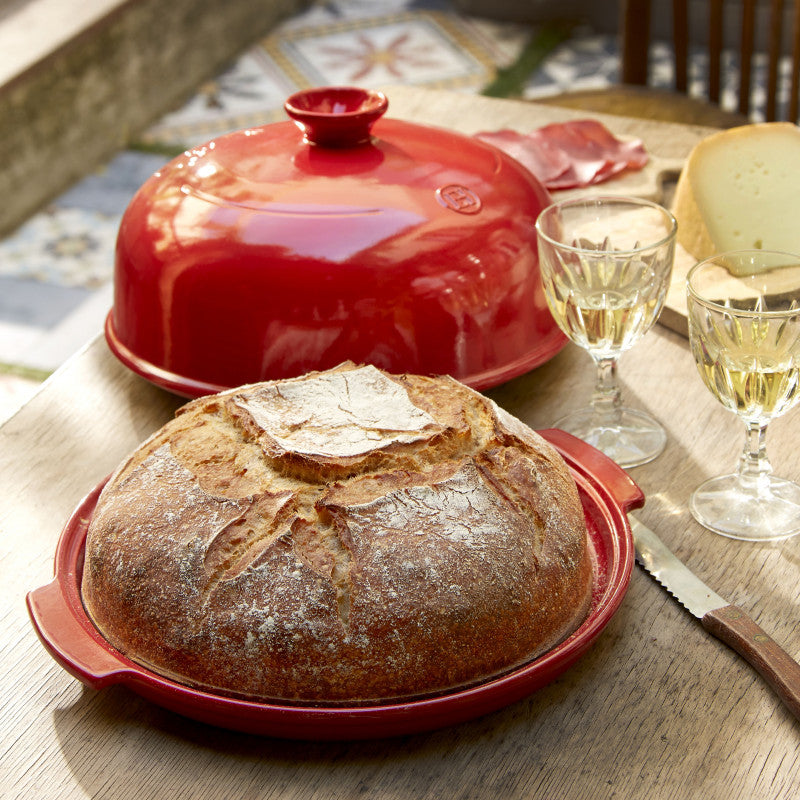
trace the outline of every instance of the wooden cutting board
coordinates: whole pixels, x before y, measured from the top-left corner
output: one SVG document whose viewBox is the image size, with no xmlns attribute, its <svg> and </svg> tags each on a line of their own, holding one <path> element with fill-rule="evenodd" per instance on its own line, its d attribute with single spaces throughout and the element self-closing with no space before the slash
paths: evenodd
<svg viewBox="0 0 800 800">
<path fill-rule="evenodd" d="M 684 336 L 688 336 L 688 328 L 686 298 L 686 278 L 689 271 L 696 262 L 695 258 L 690 255 L 680 244 L 676 244 L 676 249 L 671 281 L 662 313 L 659 319 L 659 323 L 672 330 Z"/>
</svg>

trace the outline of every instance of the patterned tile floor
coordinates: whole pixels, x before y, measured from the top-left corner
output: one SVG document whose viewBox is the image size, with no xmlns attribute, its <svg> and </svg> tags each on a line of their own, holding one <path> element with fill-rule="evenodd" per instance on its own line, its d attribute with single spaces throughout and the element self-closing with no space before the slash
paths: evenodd
<svg viewBox="0 0 800 800">
<path fill-rule="evenodd" d="M 0 421 L 14 411 L 37 387 L 40 381 L 99 332 L 110 305 L 114 241 L 120 218 L 135 189 L 172 154 L 233 129 L 284 119 L 283 100 L 298 88 L 335 83 L 373 87 L 400 83 L 481 93 L 503 69 L 517 62 L 539 28 L 461 16 L 444 0 L 331 0 L 286 21 L 267 38 L 240 56 L 226 72 L 200 88 L 191 100 L 153 125 L 136 144 L 61 196 L 0 243 Z M 570 89 L 603 87 L 617 80 L 618 60 L 615 38 L 577 30 L 568 41 L 553 49 L 518 89 L 523 96 L 533 98 Z M 668 53 L 655 51 L 657 85 L 669 85 Z"/>
</svg>

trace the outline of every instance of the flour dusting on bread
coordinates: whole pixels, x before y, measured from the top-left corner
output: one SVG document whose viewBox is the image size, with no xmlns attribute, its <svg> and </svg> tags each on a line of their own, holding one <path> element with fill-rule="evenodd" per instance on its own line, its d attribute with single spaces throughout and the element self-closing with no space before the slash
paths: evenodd
<svg viewBox="0 0 800 800">
<path fill-rule="evenodd" d="M 267 385 L 235 400 L 236 404 L 250 413 L 257 425 L 281 447 L 288 451 L 332 457 L 360 455 L 382 444 L 420 441 L 426 433 L 440 428 L 429 414 L 412 404 L 403 388 L 372 366 L 350 372 L 330 372 L 317 375 L 303 381 L 287 381 Z"/>
</svg>

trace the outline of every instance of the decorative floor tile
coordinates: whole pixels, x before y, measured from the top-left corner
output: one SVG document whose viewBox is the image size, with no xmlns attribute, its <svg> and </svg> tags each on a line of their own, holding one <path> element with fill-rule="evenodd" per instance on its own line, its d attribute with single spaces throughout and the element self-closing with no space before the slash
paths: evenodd
<svg viewBox="0 0 800 800">
<path fill-rule="evenodd" d="M 90 289 L 16 277 L 0 275 L 0 321 L 14 325 L 23 326 L 26 330 L 31 328 L 46 330 L 51 329 L 65 317 L 80 307 L 92 293 Z M 0 354 L 0 361 L 7 360 Z"/>
<path fill-rule="evenodd" d="M 394 83 L 443 87 L 483 86 L 493 73 L 494 66 L 489 56 L 465 35 L 465 31 L 447 16 L 427 13 L 415 15 L 407 14 L 372 20 L 359 20 L 318 29 L 306 29 L 267 40 L 264 48 L 300 86 L 312 86 L 328 83 L 374 87 Z"/>
<path fill-rule="evenodd" d="M 110 280 L 113 272 L 113 255 L 119 221 L 119 215 L 75 208 L 53 207 L 34 216 L 0 244 L 0 276 L 21 278 L 64 287 L 98 288 Z"/>
<path fill-rule="evenodd" d="M 665 89 L 673 87 L 674 83 L 674 67 L 671 48 L 666 42 L 656 42 L 651 45 L 649 57 L 649 78 L 651 85 L 655 88 Z"/>
<path fill-rule="evenodd" d="M 54 204 L 59 208 L 76 208 L 94 212 L 111 217 L 121 216 L 135 193 L 152 174 L 163 166 L 167 159 L 164 155 L 130 151 L 122 151 L 103 168 L 89 175 L 59 197 Z"/>
<path fill-rule="evenodd" d="M 8 365 L 16 366 L 25 364 L 25 354 L 38 344 L 43 335 L 42 329 L 30 324 L 16 323 L 0 320 L 0 375 L 6 374 Z"/>
<path fill-rule="evenodd" d="M 266 124 L 287 118 L 283 110 L 283 103 L 298 87 L 261 48 L 253 48 L 216 79 L 208 83 L 180 109 L 165 116 L 140 138 L 143 143 L 179 151 L 187 147 L 199 144 L 234 130 Z"/>
<path fill-rule="evenodd" d="M 753 57 L 751 81 L 750 108 L 749 118 L 754 122 L 764 121 L 767 100 L 766 93 L 769 66 L 766 54 L 757 52 Z M 724 110 L 737 111 L 740 74 L 738 53 L 731 51 L 723 51 L 722 56 L 720 96 L 720 105 Z M 707 98 L 707 79 L 708 59 L 705 53 L 699 50 L 690 55 L 688 92 L 692 97 Z M 779 60 L 778 69 L 778 86 L 776 99 L 779 118 L 784 118 L 788 113 L 791 82 L 791 60 L 788 56 Z"/>
<path fill-rule="evenodd" d="M 44 372 L 50 372 L 56 369 L 75 352 L 93 338 L 102 330 L 105 319 L 111 308 L 113 300 L 113 285 L 109 282 L 99 289 L 89 294 L 82 304 L 63 318 L 52 329 L 40 332 L 38 337 L 28 342 L 27 346 L 20 353 L 19 363 L 27 367 Z"/>
<path fill-rule="evenodd" d="M 165 161 L 165 156 L 124 151 L 113 159 L 106 167 L 87 177 L 61 196 L 47 209 L 35 215 L 10 236 L 0 241 L 0 320 L 25 323 L 46 328 L 50 327 L 85 301 L 87 294 L 112 280 L 116 236 L 121 216 L 136 191 Z"/>
<path fill-rule="evenodd" d="M 524 96 L 529 99 L 571 91 L 605 88 L 617 81 L 619 69 L 618 49 L 615 36 L 590 36 L 584 35 L 573 39 L 557 48 L 544 62 L 528 82 L 524 91 Z"/>
<path fill-rule="evenodd" d="M 529 26 L 511 23 L 506 23 L 476 18 L 463 18 L 453 18 L 468 37 L 485 51 L 494 67 L 503 68 L 510 66 L 517 60 L 531 36 L 532 30 Z"/>
<path fill-rule="evenodd" d="M 302 25 L 295 18 L 246 53 L 216 80 L 208 83 L 184 107 L 166 116 L 143 135 L 142 143 L 178 150 L 238 129 L 287 119 L 282 104 L 296 90 L 320 85 L 356 85 L 367 88 L 396 84 L 478 91 L 492 79 L 498 67 L 507 66 L 517 58 L 531 33 L 528 27 L 461 18 L 455 14 L 431 10 L 367 16 L 353 13 L 353 7 L 367 4 L 325 4 L 333 7 L 313 24 L 311 15 L 302 15 Z M 387 9 L 392 3 L 372 7 Z"/>
<path fill-rule="evenodd" d="M 54 371 L 68 358 L 102 330 L 103 324 L 112 304 L 112 285 L 108 283 L 97 291 L 85 293 L 81 302 L 73 307 L 56 321 L 48 320 L 46 324 L 37 324 L 42 321 L 36 318 L 28 322 L 14 322 L 0 319 L 0 378 L 11 370 L 12 375 L 20 367 L 43 375 Z M 43 306 L 47 306 L 50 299 L 44 286 L 40 284 L 39 300 Z"/>
</svg>

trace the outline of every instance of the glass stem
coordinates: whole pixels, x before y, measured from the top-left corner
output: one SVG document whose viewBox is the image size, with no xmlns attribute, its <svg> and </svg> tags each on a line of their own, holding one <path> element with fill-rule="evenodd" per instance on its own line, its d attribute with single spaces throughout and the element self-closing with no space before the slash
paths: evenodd
<svg viewBox="0 0 800 800">
<path fill-rule="evenodd" d="M 769 477 L 772 472 L 772 467 L 766 454 L 766 439 L 767 423 L 748 422 L 745 444 L 739 463 L 738 473 L 741 484 L 751 493 L 762 494 L 766 492 L 769 482 Z"/>
<path fill-rule="evenodd" d="M 592 408 L 595 416 L 602 427 L 618 427 L 621 422 L 621 412 L 622 406 L 620 389 L 617 378 L 617 358 L 603 358 L 596 360 L 597 372 L 596 381 L 591 401 Z"/>
</svg>

